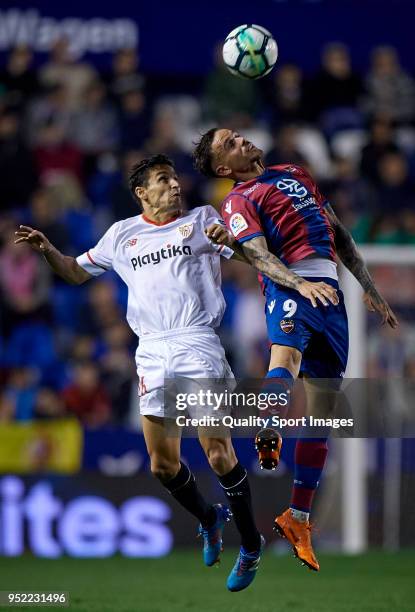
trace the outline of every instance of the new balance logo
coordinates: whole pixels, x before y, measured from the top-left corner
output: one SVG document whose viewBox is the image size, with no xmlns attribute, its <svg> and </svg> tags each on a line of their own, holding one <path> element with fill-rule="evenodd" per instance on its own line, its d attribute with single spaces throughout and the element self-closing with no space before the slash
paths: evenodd
<svg viewBox="0 0 415 612">
<path fill-rule="evenodd" d="M 247 570 L 249 571 L 256 571 L 258 569 L 260 561 L 260 557 L 258 557 L 258 559 L 254 561 L 252 566 Z"/>
<path fill-rule="evenodd" d="M 229 200 L 226 204 L 224 209 L 226 213 L 231 214 L 232 210 L 232 200 Z"/>
<path fill-rule="evenodd" d="M 272 300 L 268 306 L 269 313 L 272 314 L 273 311 L 275 307 L 276 302 L 275 298 L 274 300 Z"/>
<path fill-rule="evenodd" d="M 134 239 L 129 239 L 125 244 L 125 248 L 131 247 L 136 245 L 137 243 L 137 238 L 132 238 Z"/>
</svg>

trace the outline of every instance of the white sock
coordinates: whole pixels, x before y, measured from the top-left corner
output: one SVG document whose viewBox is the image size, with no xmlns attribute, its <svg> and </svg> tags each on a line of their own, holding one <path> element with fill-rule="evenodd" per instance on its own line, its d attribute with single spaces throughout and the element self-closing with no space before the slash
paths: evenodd
<svg viewBox="0 0 415 612">
<path fill-rule="evenodd" d="M 307 522 L 309 519 L 309 514 L 311 513 L 307 512 L 301 511 L 294 508 L 290 508 L 291 514 L 295 520 L 297 520 L 301 522 Z"/>
</svg>

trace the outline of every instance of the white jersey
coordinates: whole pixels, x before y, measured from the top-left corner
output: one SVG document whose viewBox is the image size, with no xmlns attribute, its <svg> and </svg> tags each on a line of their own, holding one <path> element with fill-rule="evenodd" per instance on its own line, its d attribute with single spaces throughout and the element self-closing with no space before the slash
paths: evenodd
<svg viewBox="0 0 415 612">
<path fill-rule="evenodd" d="M 141 337 L 153 334 L 197 326 L 217 327 L 220 323 L 225 309 L 225 303 L 221 289 L 221 276 L 219 254 L 229 259 L 233 254 L 232 249 L 223 245 L 219 246 L 212 243 L 204 233 L 205 228 L 214 223 L 224 224 L 213 206 L 203 206 L 194 209 L 165 224 L 159 225 L 151 222 L 141 215 L 117 222 L 110 227 L 95 247 L 77 258 L 77 263 L 91 275 L 97 276 L 112 268 L 128 285 L 128 298 L 127 321 L 134 332 Z"/>
</svg>

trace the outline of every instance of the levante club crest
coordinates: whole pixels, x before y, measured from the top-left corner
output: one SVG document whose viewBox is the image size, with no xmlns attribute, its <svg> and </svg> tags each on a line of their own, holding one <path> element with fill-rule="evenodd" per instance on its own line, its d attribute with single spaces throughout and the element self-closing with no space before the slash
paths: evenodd
<svg viewBox="0 0 415 612">
<path fill-rule="evenodd" d="M 294 330 L 295 326 L 295 322 L 292 320 L 286 319 L 284 319 L 280 321 L 280 327 L 282 331 L 288 334 L 292 332 Z"/>
</svg>

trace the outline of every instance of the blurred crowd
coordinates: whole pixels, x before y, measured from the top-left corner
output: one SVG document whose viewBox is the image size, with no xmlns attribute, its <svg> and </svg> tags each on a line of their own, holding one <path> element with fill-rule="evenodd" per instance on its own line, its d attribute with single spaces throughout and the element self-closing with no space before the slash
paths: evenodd
<svg viewBox="0 0 415 612">
<path fill-rule="evenodd" d="M 37 228 L 64 254 L 75 256 L 90 248 L 113 222 L 139 213 L 125 182 L 132 163 L 152 153 L 167 153 L 176 164 L 187 209 L 209 202 L 217 206 L 231 184 L 205 179 L 195 174 L 189 153 L 200 133 L 216 124 L 239 130 L 263 149 L 268 163 L 292 162 L 307 166 L 359 243 L 415 244 L 415 79 L 405 71 L 394 48 L 385 46 L 373 48 L 366 75 L 354 71 L 347 47 L 336 42 L 322 49 L 320 70 L 306 76 L 298 65 L 282 64 L 267 79 L 257 82 L 232 77 L 223 66 L 218 45 L 213 68 L 204 79 L 180 79 L 180 92 L 167 87 L 154 75 L 143 74 L 137 49 L 124 49 L 115 54 L 106 70 L 99 72 L 92 64 L 72 58 L 67 39 L 57 40 L 47 59 L 40 65 L 28 47 L 17 47 L 10 52 L 0 77 L 0 421 L 76 415 L 88 427 L 137 421 L 137 388 L 133 358 L 137 341 L 125 322 L 126 288 L 112 273 L 78 287 L 69 286 L 51 274 L 45 262 L 26 245 L 14 246 L 14 231 L 20 223 Z M 242 264 L 226 261 L 223 267 L 223 288 L 228 306 L 220 333 L 236 374 L 262 377 L 267 361 L 267 346 L 262 301 L 254 273 Z M 405 345 L 405 333 L 398 340 Z"/>
</svg>

